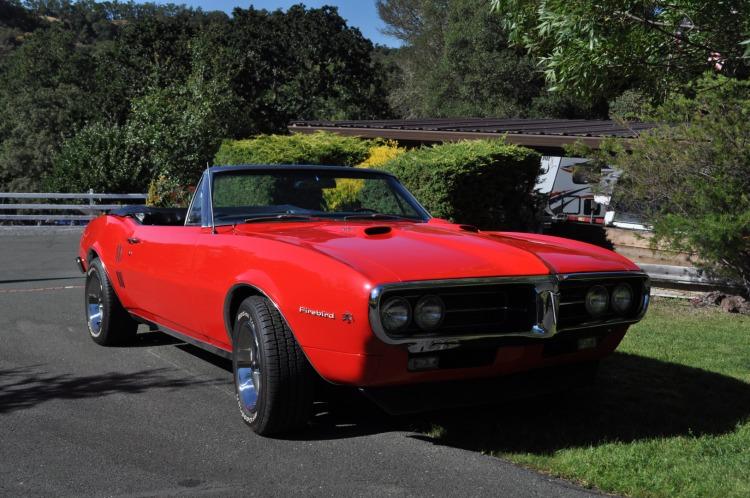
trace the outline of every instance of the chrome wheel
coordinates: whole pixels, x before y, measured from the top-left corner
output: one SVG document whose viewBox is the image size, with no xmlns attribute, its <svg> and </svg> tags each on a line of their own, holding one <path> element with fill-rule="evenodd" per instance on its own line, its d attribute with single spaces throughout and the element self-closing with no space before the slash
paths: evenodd
<svg viewBox="0 0 750 498">
<path fill-rule="evenodd" d="M 241 417 L 257 434 L 264 435 L 279 434 L 304 427 L 308 421 L 313 402 L 314 373 L 299 345 L 277 309 L 269 299 L 255 295 L 246 297 L 238 306 L 232 331 L 232 359 L 236 399 Z"/>
<path fill-rule="evenodd" d="M 96 337 L 100 335 L 102 330 L 102 325 L 104 314 L 103 291 L 101 282 L 97 273 L 92 272 L 89 277 L 86 287 L 86 310 L 89 329 L 92 336 Z"/>
<path fill-rule="evenodd" d="M 235 373 L 239 400 L 243 409 L 251 414 L 255 412 L 260 391 L 262 370 L 259 350 L 258 337 L 255 324 L 251 317 L 248 318 L 242 326 L 238 339 L 236 356 Z"/>
</svg>

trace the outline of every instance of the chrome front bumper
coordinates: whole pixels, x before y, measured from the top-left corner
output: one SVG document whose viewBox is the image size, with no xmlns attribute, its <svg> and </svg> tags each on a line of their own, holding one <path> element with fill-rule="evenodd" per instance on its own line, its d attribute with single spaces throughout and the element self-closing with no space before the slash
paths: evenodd
<svg viewBox="0 0 750 498">
<path fill-rule="evenodd" d="M 481 339 L 505 337 L 523 337 L 539 339 L 549 338 L 562 331 L 637 323 L 646 313 L 650 299 L 650 280 L 644 272 L 630 271 L 623 272 L 556 274 L 522 277 L 501 277 L 402 282 L 380 285 L 371 290 L 369 302 L 369 321 L 374 334 L 386 344 L 407 346 L 409 351 L 413 353 L 444 350 L 459 347 L 462 343 Z M 512 330 L 454 336 L 442 336 L 437 333 L 406 337 L 393 337 L 386 332 L 380 320 L 380 304 L 382 295 L 387 291 L 400 290 L 421 290 L 428 291 L 443 287 L 469 286 L 499 284 L 519 284 L 517 283 L 534 284 L 536 299 L 536 323 L 528 330 Z M 605 320 L 593 320 L 570 327 L 558 328 L 560 313 L 560 283 L 573 280 L 588 280 L 599 281 L 623 278 L 640 277 L 643 283 L 640 306 L 635 317 L 618 317 Z"/>
</svg>

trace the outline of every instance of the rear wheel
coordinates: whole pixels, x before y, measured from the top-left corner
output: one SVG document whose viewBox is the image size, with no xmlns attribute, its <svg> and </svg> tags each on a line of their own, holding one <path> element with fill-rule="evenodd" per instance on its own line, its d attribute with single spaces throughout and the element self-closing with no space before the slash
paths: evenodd
<svg viewBox="0 0 750 498">
<path fill-rule="evenodd" d="M 136 334 L 138 324 L 123 308 L 113 289 L 100 260 L 96 258 L 89 263 L 89 268 L 87 272 L 85 291 L 85 311 L 89 333 L 92 339 L 100 345 L 113 345 L 124 344 L 133 340 Z"/>
<path fill-rule="evenodd" d="M 313 400 L 313 370 L 290 330 L 279 313 L 269 300 L 258 296 L 253 296 L 244 300 L 238 308 L 233 331 L 233 364 L 236 396 L 242 419 L 259 435 L 270 435 L 288 432 L 304 427 L 309 418 Z"/>
</svg>

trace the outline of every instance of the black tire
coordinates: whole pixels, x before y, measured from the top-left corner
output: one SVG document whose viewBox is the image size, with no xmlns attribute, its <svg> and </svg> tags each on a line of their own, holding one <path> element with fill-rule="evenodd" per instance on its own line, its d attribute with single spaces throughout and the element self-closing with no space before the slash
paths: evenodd
<svg viewBox="0 0 750 498">
<path fill-rule="evenodd" d="M 90 337 L 98 344 L 107 346 L 128 344 L 136 337 L 138 324 L 127 312 L 121 304 L 114 291 L 101 262 L 98 258 L 94 258 L 89 264 L 86 280 L 84 306 L 85 316 Z"/>
<path fill-rule="evenodd" d="M 232 356 L 236 398 L 242 419 L 257 433 L 265 436 L 290 432 L 303 428 L 308 422 L 313 402 L 314 371 L 281 315 L 269 300 L 259 296 L 251 296 L 242 302 L 235 317 L 233 332 L 233 351 Z"/>
</svg>

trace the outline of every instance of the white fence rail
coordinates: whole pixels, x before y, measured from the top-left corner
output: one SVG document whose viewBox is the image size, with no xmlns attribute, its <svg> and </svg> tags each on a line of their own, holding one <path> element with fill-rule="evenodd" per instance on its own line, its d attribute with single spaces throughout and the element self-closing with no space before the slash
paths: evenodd
<svg viewBox="0 0 750 498">
<path fill-rule="evenodd" d="M 0 222 L 6 221 L 47 223 L 81 221 L 87 221 L 104 212 L 120 208 L 125 204 L 117 201 L 144 202 L 147 194 L 131 193 L 125 194 L 95 193 L 91 189 L 87 193 L 10 193 L 0 192 Z M 54 203 L 49 200 L 84 201 L 80 203 Z M 34 214 L 24 213 L 5 214 L 9 211 L 38 211 Z M 19 202 L 6 202 L 6 200 L 17 201 Z M 98 203 L 102 201 L 107 201 L 107 203 Z"/>
</svg>

